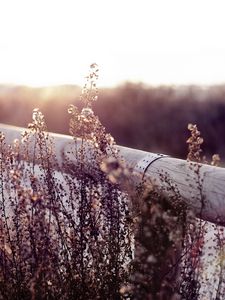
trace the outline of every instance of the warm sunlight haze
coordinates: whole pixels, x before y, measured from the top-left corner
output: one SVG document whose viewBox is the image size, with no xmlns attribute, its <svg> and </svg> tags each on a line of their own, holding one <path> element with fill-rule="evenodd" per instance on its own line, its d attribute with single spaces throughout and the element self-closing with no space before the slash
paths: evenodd
<svg viewBox="0 0 225 300">
<path fill-rule="evenodd" d="M 27 0 L 16 1 L 0 1 L 0 83 L 24 84 L 34 86 L 65 84 L 82 84 L 89 64 L 96 61 L 99 65 L 101 70 L 99 86 L 111 86 L 126 81 L 141 81 L 151 85 L 168 84 L 216 84 L 225 82 L 225 47 L 224 32 L 225 24 L 224 11 L 225 5 L 224 1 L 196 1 L 192 0 L 186 1 L 175 0 L 167 1 L 139 0 L 107 1 L 99 0 L 95 1 L 81 0 L 52 1 L 48 0 L 42 1 Z"/>
<path fill-rule="evenodd" d="M 225 0 L 0 0 L 0 300 L 46 300 L 50 299 L 77 300 L 138 300 L 142 299 L 165 300 L 225 300 L 225 37 Z"/>
</svg>

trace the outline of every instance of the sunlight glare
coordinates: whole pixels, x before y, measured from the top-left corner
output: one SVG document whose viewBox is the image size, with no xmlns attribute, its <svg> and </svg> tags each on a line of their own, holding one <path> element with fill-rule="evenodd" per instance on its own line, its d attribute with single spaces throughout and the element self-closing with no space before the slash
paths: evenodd
<svg viewBox="0 0 225 300">
<path fill-rule="evenodd" d="M 182 84 L 193 83 L 210 84 L 225 81 L 225 42 L 222 34 L 225 27 L 225 20 L 223 16 L 224 1 L 186 1 L 172 0 L 167 2 L 162 0 L 157 1 L 151 0 L 120 1 L 116 0 L 112 2 L 100 0 L 95 1 L 85 0 L 79 1 L 26 0 L 16 1 L 10 0 L 0 2 L 0 82 L 23 84 L 35 86 L 61 84 L 82 84 L 89 64 L 95 61 L 99 64 L 102 76 L 100 76 L 100 85 L 114 85 L 124 81 L 141 81 L 151 84 Z"/>
</svg>

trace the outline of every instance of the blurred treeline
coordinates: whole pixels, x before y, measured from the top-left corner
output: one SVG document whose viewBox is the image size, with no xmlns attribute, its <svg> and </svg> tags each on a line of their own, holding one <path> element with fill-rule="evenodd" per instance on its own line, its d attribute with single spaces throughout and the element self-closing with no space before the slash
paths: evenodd
<svg viewBox="0 0 225 300">
<path fill-rule="evenodd" d="M 187 128 L 188 123 L 196 123 L 204 139 L 204 144 L 203 149 L 209 160 L 212 154 L 219 153 L 224 162 L 225 158 L 225 85 L 206 87 L 189 86 L 171 87 L 164 86 L 156 87 L 151 87 L 140 84 L 136 84 L 126 83 L 116 88 L 106 89 L 101 89 L 99 93 L 99 97 L 98 101 L 94 103 L 94 110 L 99 117 L 103 124 L 114 137 L 118 144 L 145 150 L 169 154 L 176 157 L 185 158 L 187 154 L 187 148 L 186 141 L 189 135 Z M 25 87 L 0 86 L 0 123 L 3 123 L 20 126 L 26 126 L 31 120 L 32 110 L 37 107 L 41 109 L 45 116 L 49 131 L 68 134 L 68 125 L 69 117 L 67 111 L 68 105 L 72 103 L 80 107 L 82 106 L 80 99 L 81 88 L 70 85 L 47 88 L 37 88 L 33 89 Z"/>
</svg>

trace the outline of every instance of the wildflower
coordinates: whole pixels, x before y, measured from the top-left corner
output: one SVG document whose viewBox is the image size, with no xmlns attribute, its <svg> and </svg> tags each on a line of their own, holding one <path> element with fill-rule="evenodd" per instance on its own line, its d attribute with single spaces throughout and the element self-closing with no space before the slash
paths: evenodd
<svg viewBox="0 0 225 300">
<path fill-rule="evenodd" d="M 4 141 L 5 140 L 5 136 L 1 131 L 0 133 L 0 142 Z"/>
<path fill-rule="evenodd" d="M 201 153 L 202 151 L 201 146 L 204 140 L 203 139 L 200 135 L 201 134 L 196 125 L 190 124 L 188 124 L 188 129 L 191 133 L 191 137 L 186 141 L 188 145 L 189 151 L 187 158 L 188 160 L 197 162 L 201 162 Z"/>
<path fill-rule="evenodd" d="M 109 158 L 104 159 L 100 166 L 101 170 L 105 173 L 106 173 L 109 179 L 112 183 L 116 183 L 121 175 L 122 175 L 123 171 L 123 170 L 118 160 L 113 157 L 109 157 Z"/>
<path fill-rule="evenodd" d="M 215 166 L 219 166 L 220 160 L 220 156 L 218 154 L 214 154 L 212 157 L 212 160 L 211 165 Z"/>
<path fill-rule="evenodd" d="M 83 108 L 81 112 L 81 115 L 86 116 L 84 117 L 92 116 L 94 113 L 92 109 L 88 107 L 84 108 Z"/>
</svg>

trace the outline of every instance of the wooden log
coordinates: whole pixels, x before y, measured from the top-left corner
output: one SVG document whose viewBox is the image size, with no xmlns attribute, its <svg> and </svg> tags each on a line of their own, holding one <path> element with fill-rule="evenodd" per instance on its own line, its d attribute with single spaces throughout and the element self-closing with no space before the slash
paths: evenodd
<svg viewBox="0 0 225 300">
<path fill-rule="evenodd" d="M 168 182 L 176 186 L 177 190 L 185 203 L 200 217 L 205 220 L 222 225 L 225 225 L 225 170 L 224 168 L 203 164 L 199 164 L 179 159 L 166 156 L 156 157 L 156 159 L 149 163 L 143 171 L 146 178 L 150 178 L 153 181 L 166 192 L 169 187 Z M 135 169 L 139 162 L 146 158 L 147 161 L 149 153 L 144 151 L 122 147 L 120 147 L 121 153 L 129 165 Z"/>
<path fill-rule="evenodd" d="M 205 220 L 218 224 L 225 225 L 225 169 L 208 165 L 194 163 L 179 159 L 138 150 L 120 146 L 117 146 L 120 153 L 124 160 L 133 171 L 134 175 L 140 172 L 140 176 L 153 181 L 158 187 L 163 189 L 165 193 L 171 193 L 170 184 L 175 186 L 183 201 L 200 217 Z M 65 135 L 51 133 L 50 136 L 54 138 L 54 142 L 56 155 L 59 164 L 62 164 L 64 159 L 68 154 L 68 150 L 73 141 L 72 137 Z M 21 139 L 21 134 L 25 129 L 7 125 L 0 124 L 0 131 L 5 134 L 7 143 L 12 143 L 14 139 Z M 137 176 L 134 176 L 134 182 L 138 178 Z"/>
</svg>

